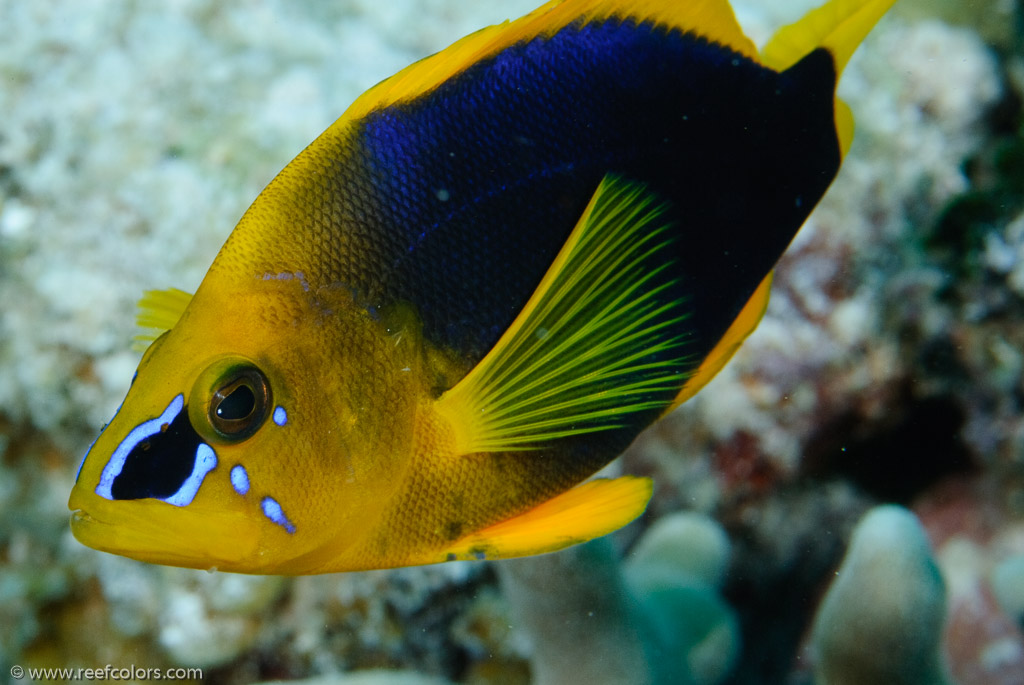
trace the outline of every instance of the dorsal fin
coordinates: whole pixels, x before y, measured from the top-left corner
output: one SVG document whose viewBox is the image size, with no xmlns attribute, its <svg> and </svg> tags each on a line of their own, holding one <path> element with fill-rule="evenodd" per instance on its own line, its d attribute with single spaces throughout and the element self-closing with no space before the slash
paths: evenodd
<svg viewBox="0 0 1024 685">
<path fill-rule="evenodd" d="M 457 453 L 535 448 L 557 438 L 617 428 L 628 422 L 631 414 L 667 408 L 685 382 L 688 365 L 684 349 L 686 306 L 672 267 L 679 248 L 663 218 L 663 208 L 644 186 L 614 177 L 605 177 L 567 241 L 523 310 L 489 353 L 460 382 L 437 401 L 437 411 L 449 421 L 454 433 Z"/>
<path fill-rule="evenodd" d="M 137 303 L 136 325 L 142 330 L 133 337 L 133 349 L 143 350 L 164 332 L 173 328 L 178 321 L 191 300 L 192 294 L 176 288 L 169 288 L 164 290 L 152 290 L 146 291 Z"/>
<path fill-rule="evenodd" d="M 481 29 L 463 38 L 442 51 L 418 61 L 370 89 L 357 99 L 335 125 L 359 119 L 371 111 L 430 92 L 446 79 L 483 59 L 494 56 L 510 46 L 541 36 L 550 36 L 573 23 L 595 23 L 609 20 L 642 22 L 648 21 L 662 27 L 689 32 L 725 46 L 751 59 L 757 59 L 757 49 L 743 33 L 728 2 L 724 0 L 585 0 L 574 1 L 553 0 L 519 19 Z"/>
</svg>

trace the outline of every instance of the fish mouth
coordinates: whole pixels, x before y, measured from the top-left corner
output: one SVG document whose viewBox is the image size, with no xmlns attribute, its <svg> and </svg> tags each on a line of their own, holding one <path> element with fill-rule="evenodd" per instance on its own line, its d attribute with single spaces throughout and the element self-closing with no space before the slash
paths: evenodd
<svg viewBox="0 0 1024 685">
<path fill-rule="evenodd" d="M 94 549 L 150 563 L 208 570 L 251 572 L 259 556 L 259 531 L 250 518 L 242 513 L 226 512 L 204 508 L 181 508 L 156 499 L 110 501 L 82 492 L 76 487 L 69 504 L 71 533 L 81 543 Z"/>
<path fill-rule="evenodd" d="M 87 525 L 88 524 L 97 521 L 93 517 L 83 510 L 80 509 L 71 511 L 72 517 L 71 524 L 73 529 L 77 526 Z"/>
</svg>

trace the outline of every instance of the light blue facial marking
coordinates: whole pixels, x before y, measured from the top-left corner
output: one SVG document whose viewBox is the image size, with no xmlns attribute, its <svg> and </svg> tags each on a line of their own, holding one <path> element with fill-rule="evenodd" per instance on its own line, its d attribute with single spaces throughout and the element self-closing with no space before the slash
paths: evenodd
<svg viewBox="0 0 1024 685">
<path fill-rule="evenodd" d="M 240 495 L 246 495 L 250 488 L 250 484 L 246 469 L 241 465 L 234 465 L 230 472 L 230 477 L 231 483 L 235 491 Z"/>
<path fill-rule="evenodd" d="M 197 448 L 192 472 L 176 493 L 162 500 L 170 504 L 181 507 L 190 504 L 198 492 L 206 476 L 217 464 L 216 452 L 208 445 L 201 442 Z"/>
<path fill-rule="evenodd" d="M 278 426 L 282 426 L 286 425 L 288 419 L 286 411 L 282 406 L 278 405 L 275 409 L 273 413 L 273 420 Z"/>
<path fill-rule="evenodd" d="M 128 456 L 137 445 L 146 439 L 161 432 L 161 426 L 171 423 L 184 406 L 183 393 L 174 397 L 161 415 L 138 425 L 125 437 L 115 450 L 101 473 L 99 483 L 95 489 L 96 494 L 109 500 L 113 500 L 112 489 L 113 482 L 120 474 Z"/>
<path fill-rule="evenodd" d="M 285 515 L 281 506 L 276 500 L 270 497 L 264 497 L 261 502 L 261 507 L 264 514 L 273 522 L 283 527 L 290 535 L 296 531 L 295 527 Z"/>
<path fill-rule="evenodd" d="M 84 466 L 89 454 L 99 436 L 90 443 L 90 444 L 81 460 L 78 468 L 76 474 L 75 483 L 77 483 L 80 477 L 82 469 Z"/>
</svg>

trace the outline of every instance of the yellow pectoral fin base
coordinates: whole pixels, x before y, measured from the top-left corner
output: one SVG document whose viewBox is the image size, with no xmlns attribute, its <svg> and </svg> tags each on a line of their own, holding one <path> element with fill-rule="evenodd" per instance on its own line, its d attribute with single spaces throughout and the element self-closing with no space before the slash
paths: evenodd
<svg viewBox="0 0 1024 685">
<path fill-rule="evenodd" d="M 652 481 L 648 478 L 625 476 L 613 480 L 597 479 L 586 482 L 520 515 L 494 525 L 460 539 L 436 558 L 422 563 L 461 559 L 500 559 L 551 552 L 607 534 L 624 526 L 638 517 L 644 512 L 652 494 Z"/>
<path fill-rule="evenodd" d="M 174 327 L 182 315 L 192 298 L 192 294 L 176 288 L 170 288 L 165 290 L 154 290 L 146 291 L 138 302 L 137 307 L 136 325 L 140 328 L 146 330 L 135 335 L 133 347 L 141 351 L 163 333 Z"/>
<path fill-rule="evenodd" d="M 435 408 L 451 424 L 457 453 L 534 449 L 556 439 L 622 427 L 638 414 L 666 409 L 684 385 L 691 364 L 684 353 L 685 296 L 674 274 L 679 246 L 663 217 L 664 208 L 644 186 L 615 177 L 605 177 L 580 220 L 524 309 L 494 347 L 469 374 L 439 399 Z"/>
</svg>

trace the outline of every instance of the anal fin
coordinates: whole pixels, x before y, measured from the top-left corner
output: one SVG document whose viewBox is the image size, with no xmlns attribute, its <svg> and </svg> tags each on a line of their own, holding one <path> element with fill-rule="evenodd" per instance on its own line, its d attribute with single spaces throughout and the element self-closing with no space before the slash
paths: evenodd
<svg viewBox="0 0 1024 685">
<path fill-rule="evenodd" d="M 652 494 L 652 481 L 648 478 L 625 476 L 615 479 L 595 479 L 584 483 L 524 513 L 471 534 L 459 540 L 444 552 L 442 557 L 431 561 L 466 559 L 495 559 L 516 557 L 551 552 L 607 534 L 627 524 L 643 513 Z"/>
</svg>

